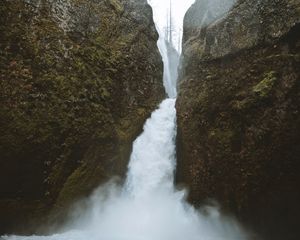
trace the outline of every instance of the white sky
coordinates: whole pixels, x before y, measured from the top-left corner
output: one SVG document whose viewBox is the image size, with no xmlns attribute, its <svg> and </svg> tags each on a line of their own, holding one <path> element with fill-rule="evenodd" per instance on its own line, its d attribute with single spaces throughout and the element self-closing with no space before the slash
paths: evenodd
<svg viewBox="0 0 300 240">
<path fill-rule="evenodd" d="M 181 39 L 183 23 L 184 16 L 186 12 L 191 5 L 195 0 L 171 0 L 172 11 L 173 17 L 174 34 L 173 35 L 174 42 L 174 46 L 177 50 L 179 44 L 179 40 Z M 154 20 L 156 24 L 158 30 L 162 35 L 164 32 L 164 28 L 167 26 L 169 9 L 170 4 L 170 0 L 148 0 L 148 2 L 152 7 L 154 16 Z"/>
</svg>

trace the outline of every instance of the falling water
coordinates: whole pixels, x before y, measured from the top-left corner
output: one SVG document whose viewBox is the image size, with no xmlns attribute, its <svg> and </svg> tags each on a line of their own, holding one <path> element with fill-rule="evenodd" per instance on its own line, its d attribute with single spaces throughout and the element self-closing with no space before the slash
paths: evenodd
<svg viewBox="0 0 300 240">
<path fill-rule="evenodd" d="M 176 111 L 175 107 L 176 87 L 176 80 L 173 73 L 177 71 L 178 63 L 169 58 L 170 50 L 174 51 L 174 43 L 167 42 L 162 30 L 163 22 L 158 22 L 160 2 L 161 5 L 163 0 L 148 0 L 154 11 L 154 18 L 160 37 L 158 45 L 165 63 L 165 87 L 170 98 L 163 101 L 158 108 L 145 123 L 143 132 L 134 142 L 125 185 L 121 186 L 113 181 L 101 187 L 86 201 L 73 209 L 70 221 L 63 229 L 62 233 L 46 236 L 31 236 L 27 237 L 17 236 L 4 236 L 3 238 L 9 240 L 242 240 L 247 239 L 244 233 L 236 222 L 230 218 L 221 215 L 217 208 L 211 207 L 206 207 L 201 210 L 197 210 L 185 201 L 185 192 L 176 190 L 173 183 L 176 164 L 176 151 L 175 147 L 176 127 Z M 181 26 L 175 26 L 179 39 Z M 182 24 L 183 15 L 180 22 Z"/>
<path fill-rule="evenodd" d="M 134 142 L 133 149 L 130 161 L 125 188 L 126 192 L 136 198 L 143 197 L 151 197 L 156 191 L 169 192 L 173 189 L 173 175 L 175 167 L 175 146 L 174 142 L 176 131 L 176 120 L 175 99 L 166 99 L 160 106 L 158 110 L 153 113 L 151 117 L 146 123 L 144 127 L 144 133 Z"/>
<path fill-rule="evenodd" d="M 164 65 L 164 71 L 163 82 L 167 93 L 170 98 L 175 98 L 177 95 L 177 86 L 176 82 L 177 78 L 177 71 L 179 63 L 180 54 L 181 50 L 181 42 L 183 31 L 183 21 L 184 15 L 187 10 L 194 1 L 195 0 L 187 0 L 183 1 L 177 0 L 148 0 L 148 3 L 152 6 L 155 24 L 157 30 L 159 34 L 159 39 L 157 44 L 161 54 Z"/>
</svg>

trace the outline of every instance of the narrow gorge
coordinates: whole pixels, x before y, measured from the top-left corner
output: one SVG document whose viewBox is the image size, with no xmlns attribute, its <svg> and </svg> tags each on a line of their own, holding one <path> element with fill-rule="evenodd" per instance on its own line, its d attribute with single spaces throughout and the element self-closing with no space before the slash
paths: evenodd
<svg viewBox="0 0 300 240">
<path fill-rule="evenodd" d="M 55 0 L 2 0 L 0 6 L 0 240 L 133 240 L 298 240 L 300 236 L 298 225 L 300 217 L 300 137 L 300 100 L 300 4 L 300 0 L 263 1 L 241 0 Z"/>
</svg>

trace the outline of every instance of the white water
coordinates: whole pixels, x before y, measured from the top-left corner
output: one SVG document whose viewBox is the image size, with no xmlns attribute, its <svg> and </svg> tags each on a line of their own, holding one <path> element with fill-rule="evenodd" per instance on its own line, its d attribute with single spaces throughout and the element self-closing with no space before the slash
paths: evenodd
<svg viewBox="0 0 300 240">
<path fill-rule="evenodd" d="M 179 54 L 181 51 L 181 41 L 183 33 L 183 21 L 185 13 L 190 6 L 195 0 L 148 0 L 148 2 L 152 7 L 153 11 L 153 15 L 156 27 L 159 34 L 159 39 L 157 44 L 161 54 L 164 65 L 164 73 L 163 80 L 164 86 L 169 97 L 174 98 L 177 96 L 177 70 L 179 62 Z M 172 21 L 172 32 L 171 30 L 172 38 L 172 42 L 167 42 L 166 39 L 168 38 L 166 28 Z M 174 48 L 175 52 L 177 50 L 178 54 L 172 54 L 169 48 Z M 170 15 L 173 16 L 170 22 Z"/>
<path fill-rule="evenodd" d="M 145 197 L 147 198 L 152 195 L 157 191 L 168 192 L 173 189 L 173 175 L 175 167 L 175 146 L 174 142 L 176 131 L 176 120 L 175 99 L 167 99 L 160 104 L 160 108 L 153 113 L 151 117 L 146 123 L 144 127 L 144 132 L 134 143 L 127 176 L 127 180 L 125 186 L 126 192 L 136 198 Z"/>
<path fill-rule="evenodd" d="M 175 99 L 165 99 L 144 126 L 144 132 L 135 140 L 130 161 L 127 180 L 125 186 L 121 187 L 113 181 L 99 188 L 90 199 L 79 204 L 73 211 L 72 221 L 64 229 L 64 233 L 47 236 L 33 236 L 25 237 L 17 236 L 3 237 L 9 240 L 242 240 L 246 239 L 244 234 L 232 219 L 222 216 L 216 208 L 210 207 L 203 208 L 202 211 L 197 211 L 185 201 L 185 192 L 175 190 L 173 183 L 173 175 L 175 167 L 175 148 L 176 120 Z"/>
<path fill-rule="evenodd" d="M 78 204 L 73 210 L 69 223 L 63 227 L 62 233 L 46 236 L 31 236 L 27 237 L 17 236 L 3 236 L 7 240 L 242 240 L 247 239 L 244 233 L 236 222 L 230 218 L 221 215 L 216 207 L 206 207 L 201 210 L 196 210 L 185 201 L 185 192 L 176 190 L 173 183 L 176 164 L 175 140 L 176 134 L 176 113 L 175 104 L 176 98 L 168 98 L 161 103 L 159 107 L 146 122 L 143 133 L 134 142 L 125 185 L 121 186 L 113 181 L 99 188 L 89 199 Z M 171 79 L 170 84 L 165 86 L 170 97 L 176 97 L 176 79 Z M 164 57 L 168 56 L 164 48 L 160 48 Z"/>
</svg>

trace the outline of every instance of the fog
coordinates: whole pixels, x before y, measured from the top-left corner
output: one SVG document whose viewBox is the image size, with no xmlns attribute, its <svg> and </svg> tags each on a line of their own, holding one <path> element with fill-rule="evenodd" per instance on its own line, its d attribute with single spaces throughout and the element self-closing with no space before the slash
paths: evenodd
<svg viewBox="0 0 300 240">
<path fill-rule="evenodd" d="M 49 236 L 6 236 L 2 238 L 9 240 L 244 240 L 248 239 L 247 234 L 234 218 L 223 215 L 219 210 L 218 206 L 205 206 L 200 209 L 196 209 L 186 201 L 187 192 L 183 190 L 179 192 L 174 185 L 174 173 L 176 169 L 176 146 L 175 142 L 177 130 L 175 105 L 176 101 L 176 79 L 170 74 L 170 81 L 166 87 L 167 92 L 175 95 L 164 100 L 144 125 L 144 131 L 134 142 L 125 184 L 120 184 L 115 179 L 100 187 L 87 199 L 81 201 L 71 208 L 68 223 L 61 227 L 60 233 L 53 234 Z M 168 12 L 169 1 L 155 0 L 149 0 L 154 10 L 154 19 L 160 35 L 160 43 L 166 43 L 163 29 L 167 25 L 165 12 Z M 174 27 L 174 45 L 180 44 L 180 39 L 184 13 L 192 1 L 173 1 Z M 165 63 L 169 63 L 168 47 L 160 47 Z M 167 64 L 170 71 L 177 71 L 178 64 Z"/>
</svg>

